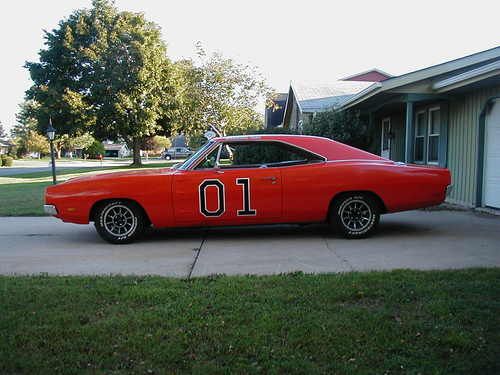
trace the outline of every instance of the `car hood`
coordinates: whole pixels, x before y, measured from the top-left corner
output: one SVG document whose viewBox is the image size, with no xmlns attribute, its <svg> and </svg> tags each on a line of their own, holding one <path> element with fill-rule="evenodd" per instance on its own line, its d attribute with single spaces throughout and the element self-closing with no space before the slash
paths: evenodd
<svg viewBox="0 0 500 375">
<path fill-rule="evenodd" d="M 153 168 L 149 169 L 143 169 L 128 171 L 103 173 L 77 177 L 69 179 L 61 184 L 66 184 L 78 182 L 88 182 L 99 181 L 109 179 L 120 179 L 130 177 L 150 176 L 157 175 L 169 175 L 173 174 L 176 170 L 172 168 Z"/>
</svg>

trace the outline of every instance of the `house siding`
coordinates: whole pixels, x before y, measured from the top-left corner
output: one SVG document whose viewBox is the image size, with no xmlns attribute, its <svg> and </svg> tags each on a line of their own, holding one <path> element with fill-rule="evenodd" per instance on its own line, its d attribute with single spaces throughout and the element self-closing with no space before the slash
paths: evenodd
<svg viewBox="0 0 500 375">
<path fill-rule="evenodd" d="M 448 198 L 448 202 L 464 205 L 470 207 L 475 206 L 475 202 L 477 187 L 478 135 L 480 114 L 484 106 L 488 99 L 494 96 L 500 95 L 500 87 L 494 87 L 475 90 L 462 96 L 458 96 L 450 100 L 449 105 L 448 152 L 447 158 L 448 162 L 448 167 L 452 176 L 453 189 Z"/>
</svg>

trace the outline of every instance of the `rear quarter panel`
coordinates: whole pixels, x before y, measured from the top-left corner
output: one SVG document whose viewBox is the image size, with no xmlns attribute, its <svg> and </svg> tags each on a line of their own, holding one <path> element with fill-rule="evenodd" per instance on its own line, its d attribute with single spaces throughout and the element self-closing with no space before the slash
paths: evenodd
<svg viewBox="0 0 500 375">
<path fill-rule="evenodd" d="M 343 192 L 360 191 L 367 191 L 378 195 L 382 200 L 387 212 L 394 212 L 430 206 L 438 204 L 444 200 L 446 187 L 450 182 L 450 175 L 446 169 L 405 165 L 399 165 L 390 161 L 368 161 L 332 161 L 310 165 L 295 166 L 282 169 L 283 191 L 283 211 L 284 221 L 297 222 L 323 221 L 327 216 L 330 203 L 334 197 Z"/>
</svg>

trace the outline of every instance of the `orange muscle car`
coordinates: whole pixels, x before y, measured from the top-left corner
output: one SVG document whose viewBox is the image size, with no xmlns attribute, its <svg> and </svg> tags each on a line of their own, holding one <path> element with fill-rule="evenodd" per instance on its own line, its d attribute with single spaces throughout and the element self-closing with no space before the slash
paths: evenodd
<svg viewBox="0 0 500 375">
<path fill-rule="evenodd" d="M 146 227 L 191 227 L 285 223 L 327 222 L 348 238 L 364 237 L 375 231 L 381 214 L 432 206 L 444 201 L 451 179 L 448 169 L 431 166 L 410 165 L 391 161 L 364 151 L 321 137 L 291 135 L 253 135 L 216 138 L 211 140 L 184 162 L 171 168 L 154 169 L 96 175 L 71 179 L 46 189 L 44 210 L 66 222 L 86 224 L 92 221 L 102 238 L 112 243 L 128 243 L 139 237 Z"/>
</svg>

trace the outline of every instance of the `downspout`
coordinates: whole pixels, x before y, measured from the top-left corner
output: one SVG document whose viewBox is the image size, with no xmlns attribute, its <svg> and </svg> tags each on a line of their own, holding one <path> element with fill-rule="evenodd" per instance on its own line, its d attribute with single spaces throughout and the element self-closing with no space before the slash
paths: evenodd
<svg viewBox="0 0 500 375">
<path fill-rule="evenodd" d="M 485 141 L 486 121 L 486 116 L 492 105 L 495 100 L 500 99 L 500 96 L 496 95 L 498 96 L 493 96 L 487 99 L 480 113 L 479 118 L 479 123 L 477 147 L 478 151 L 476 184 L 477 188 L 476 193 L 476 207 L 481 207 L 483 203 L 483 191 L 484 169 L 484 145 Z"/>
</svg>

